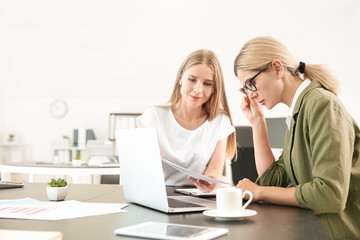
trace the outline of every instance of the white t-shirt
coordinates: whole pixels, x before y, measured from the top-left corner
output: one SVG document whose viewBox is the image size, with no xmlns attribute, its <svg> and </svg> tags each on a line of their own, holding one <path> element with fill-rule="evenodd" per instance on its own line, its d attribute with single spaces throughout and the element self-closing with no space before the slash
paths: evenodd
<svg viewBox="0 0 360 240">
<path fill-rule="evenodd" d="M 203 173 L 214 151 L 218 141 L 226 138 L 235 131 L 234 127 L 231 125 L 229 117 L 224 114 L 220 114 L 210 121 L 206 120 L 201 126 L 194 130 L 188 130 L 182 127 L 176 120 L 170 107 L 153 107 L 146 110 L 142 115 L 137 118 L 137 126 L 156 127 L 158 134 L 160 147 L 165 159 L 188 169 L 199 173 Z M 166 186 L 194 185 L 191 181 L 187 179 L 186 175 L 163 163 Z"/>
<path fill-rule="evenodd" d="M 291 122 L 294 109 L 296 103 L 298 98 L 305 88 L 309 85 L 310 85 L 311 81 L 312 80 L 307 79 L 303 81 L 296 91 L 290 107 L 289 113 L 287 117 L 286 118 L 286 124 L 288 128 L 288 130 L 290 130 Z"/>
</svg>

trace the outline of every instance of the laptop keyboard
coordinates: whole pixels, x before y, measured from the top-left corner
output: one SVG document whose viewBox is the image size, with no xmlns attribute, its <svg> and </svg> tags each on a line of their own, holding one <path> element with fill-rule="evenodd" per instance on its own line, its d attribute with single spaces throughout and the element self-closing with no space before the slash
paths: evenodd
<svg viewBox="0 0 360 240">
<path fill-rule="evenodd" d="M 197 207 L 205 207 L 202 205 L 194 204 L 192 203 L 179 200 L 171 198 L 168 198 L 168 203 L 169 207 L 174 208 L 180 208 Z"/>
</svg>

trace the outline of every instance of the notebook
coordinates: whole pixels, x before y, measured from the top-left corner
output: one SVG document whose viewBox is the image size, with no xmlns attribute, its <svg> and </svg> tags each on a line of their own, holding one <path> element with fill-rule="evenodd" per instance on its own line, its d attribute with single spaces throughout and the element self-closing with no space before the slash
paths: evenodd
<svg viewBox="0 0 360 240">
<path fill-rule="evenodd" d="M 61 232 L 51 231 L 38 231 L 18 230 L 7 230 L 1 229 L 0 232 L 0 239 L 22 240 L 26 239 L 27 240 L 59 240 L 63 239 L 63 235 Z"/>
<path fill-rule="evenodd" d="M 215 209 L 217 205 L 215 201 L 188 196 L 167 196 L 160 151 L 156 128 L 136 128 L 134 129 L 116 129 L 115 134 L 120 168 L 125 198 L 129 201 L 138 204 L 167 213 L 202 211 L 209 209 Z"/>
<path fill-rule="evenodd" d="M 24 185 L 23 183 L 15 182 L 5 181 L 1 181 L 0 179 L 0 189 L 9 188 L 16 188 L 23 187 Z"/>
</svg>

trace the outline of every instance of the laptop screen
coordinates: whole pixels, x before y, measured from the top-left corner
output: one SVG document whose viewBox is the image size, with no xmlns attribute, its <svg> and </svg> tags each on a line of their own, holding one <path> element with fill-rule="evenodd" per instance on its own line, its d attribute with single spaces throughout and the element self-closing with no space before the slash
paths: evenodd
<svg viewBox="0 0 360 240">
<path fill-rule="evenodd" d="M 160 150 L 158 140 L 156 128 L 136 128 L 134 129 L 117 129 L 115 132 L 116 141 L 121 173 L 121 177 L 123 185 L 125 198 L 129 201 L 167 212 L 168 206 L 166 190 L 163 172 Z"/>
</svg>

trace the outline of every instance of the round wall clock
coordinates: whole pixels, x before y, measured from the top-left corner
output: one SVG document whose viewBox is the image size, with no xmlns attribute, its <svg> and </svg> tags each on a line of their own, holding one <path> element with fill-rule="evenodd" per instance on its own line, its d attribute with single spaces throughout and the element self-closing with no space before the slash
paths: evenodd
<svg viewBox="0 0 360 240">
<path fill-rule="evenodd" d="M 56 100 L 54 100 L 50 105 L 50 113 L 53 117 L 58 118 L 60 118 L 65 117 L 68 112 L 68 105 L 64 100 L 58 99 Z"/>
</svg>

